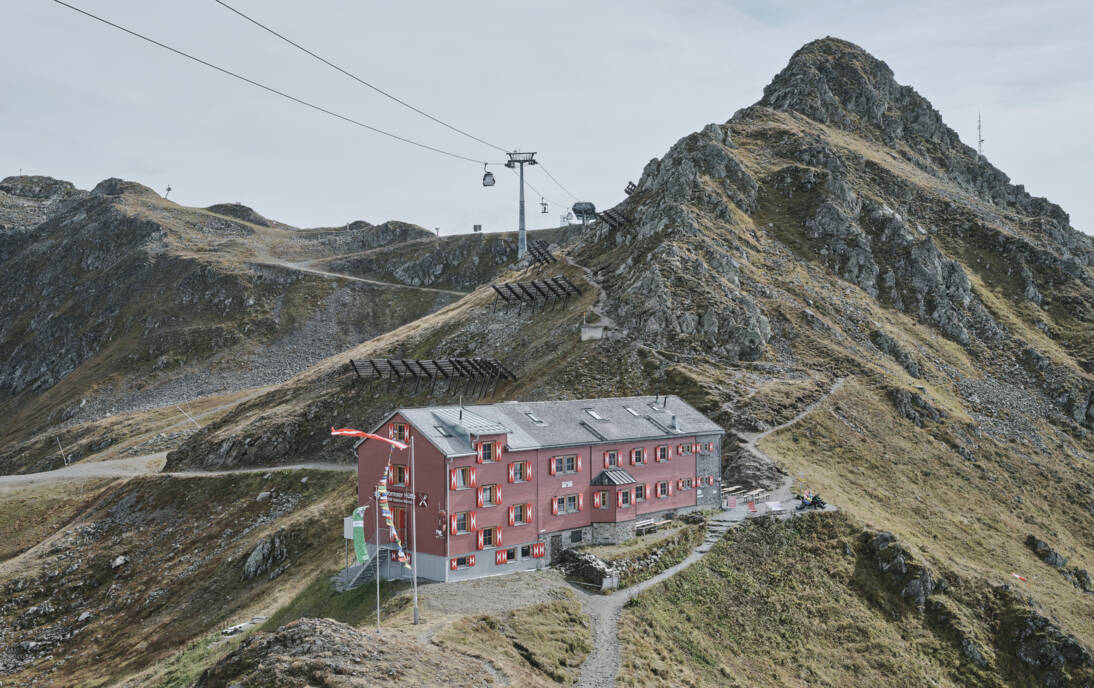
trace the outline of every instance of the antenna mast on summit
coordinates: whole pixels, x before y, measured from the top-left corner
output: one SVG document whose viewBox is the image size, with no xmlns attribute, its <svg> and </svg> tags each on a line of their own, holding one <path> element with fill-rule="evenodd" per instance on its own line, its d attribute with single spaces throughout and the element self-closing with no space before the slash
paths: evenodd
<svg viewBox="0 0 1094 688">
<path fill-rule="evenodd" d="M 979 157 L 983 158 L 983 146 L 984 140 L 982 136 L 982 129 L 981 116 L 978 111 L 978 147 L 977 149 Z"/>
</svg>

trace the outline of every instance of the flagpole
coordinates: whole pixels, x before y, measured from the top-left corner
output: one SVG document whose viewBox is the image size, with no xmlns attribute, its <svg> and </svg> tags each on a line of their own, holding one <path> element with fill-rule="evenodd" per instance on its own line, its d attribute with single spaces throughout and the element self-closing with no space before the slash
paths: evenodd
<svg viewBox="0 0 1094 688">
<path fill-rule="evenodd" d="M 411 502 L 412 513 L 411 514 L 413 536 L 412 547 L 412 555 L 411 559 L 413 583 L 413 602 L 414 606 L 413 615 L 413 623 L 417 626 L 420 622 L 419 616 L 416 543 L 417 545 L 417 537 L 416 518 L 417 506 L 415 472 L 415 461 L 414 438 L 412 435 L 410 438 Z"/>
<path fill-rule="evenodd" d="M 375 510 L 375 544 L 376 566 L 376 613 L 377 633 L 380 634 L 380 550 L 379 527 L 379 495 L 378 490 L 374 493 Z"/>
</svg>

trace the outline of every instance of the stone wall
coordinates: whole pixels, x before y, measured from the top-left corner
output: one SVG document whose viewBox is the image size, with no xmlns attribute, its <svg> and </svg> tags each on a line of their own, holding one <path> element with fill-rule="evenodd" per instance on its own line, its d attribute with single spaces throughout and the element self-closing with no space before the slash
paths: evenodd
<svg viewBox="0 0 1094 688">
<path fill-rule="evenodd" d="M 635 519 L 630 519 L 626 521 L 615 523 L 611 522 L 603 523 L 594 523 L 592 526 L 592 544 L 617 544 L 632 539 L 635 535 Z"/>
</svg>

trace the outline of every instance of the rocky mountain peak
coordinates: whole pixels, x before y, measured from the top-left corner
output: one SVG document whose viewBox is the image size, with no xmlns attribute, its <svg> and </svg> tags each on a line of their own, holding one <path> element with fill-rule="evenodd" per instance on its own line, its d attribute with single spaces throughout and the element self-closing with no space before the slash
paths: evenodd
<svg viewBox="0 0 1094 688">
<path fill-rule="evenodd" d="M 0 181 L 0 191 L 17 197 L 33 199 L 47 199 L 66 198 L 77 195 L 80 193 L 71 182 L 60 180 L 47 176 L 9 176 Z"/>
<path fill-rule="evenodd" d="M 139 183 L 115 178 L 108 178 L 98 183 L 93 189 L 91 194 L 101 196 L 119 196 L 124 194 L 158 198 L 160 195 L 150 188 Z"/>
<path fill-rule="evenodd" d="M 765 89 L 760 105 L 786 111 L 793 111 L 820 122 L 861 134 L 880 133 L 887 143 L 911 139 L 913 135 L 937 142 L 951 144 L 959 143 L 957 135 L 943 123 L 941 116 L 930 103 L 912 88 L 897 83 L 889 66 L 853 43 L 833 37 L 826 37 L 807 44 L 794 53 L 788 64 Z"/>
</svg>

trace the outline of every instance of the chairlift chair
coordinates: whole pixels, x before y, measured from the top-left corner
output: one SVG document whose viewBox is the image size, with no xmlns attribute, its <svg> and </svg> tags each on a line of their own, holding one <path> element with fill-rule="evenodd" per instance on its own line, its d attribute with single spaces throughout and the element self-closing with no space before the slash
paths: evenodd
<svg viewBox="0 0 1094 688">
<path fill-rule="evenodd" d="M 541 199 L 541 203 L 540 201 L 541 209 L 541 213 L 546 215 L 549 211 L 548 210 L 548 204 L 542 196 Z"/>
<path fill-rule="evenodd" d="M 493 174 L 487 168 L 486 164 L 484 162 L 484 173 L 482 181 L 482 185 L 485 187 L 490 187 L 495 185 L 495 179 Z"/>
</svg>

